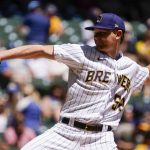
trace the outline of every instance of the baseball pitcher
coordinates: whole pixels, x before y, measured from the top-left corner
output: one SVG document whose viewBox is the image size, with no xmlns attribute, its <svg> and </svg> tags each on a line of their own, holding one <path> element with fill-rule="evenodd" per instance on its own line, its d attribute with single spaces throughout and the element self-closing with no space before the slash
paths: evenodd
<svg viewBox="0 0 150 150">
<path fill-rule="evenodd" d="M 113 131 L 116 130 L 122 115 L 123 110 L 129 99 L 133 91 L 138 88 L 141 88 L 144 82 L 150 80 L 150 65 L 147 67 L 142 67 L 129 58 L 124 56 L 119 48 L 124 36 L 125 28 L 123 20 L 117 15 L 110 13 L 104 13 L 99 15 L 94 26 L 88 27 L 85 29 L 94 31 L 94 38 L 96 46 L 92 47 L 87 45 L 70 44 L 54 45 L 29 45 L 17 47 L 10 50 L 0 51 L 0 60 L 21 58 L 25 59 L 32 58 L 40 58 L 42 57 L 50 59 L 54 59 L 59 62 L 66 64 L 69 68 L 68 90 L 66 100 L 62 108 L 60 116 L 60 121 L 53 127 L 24 146 L 21 150 L 117 150 L 117 147 L 114 141 Z"/>
</svg>

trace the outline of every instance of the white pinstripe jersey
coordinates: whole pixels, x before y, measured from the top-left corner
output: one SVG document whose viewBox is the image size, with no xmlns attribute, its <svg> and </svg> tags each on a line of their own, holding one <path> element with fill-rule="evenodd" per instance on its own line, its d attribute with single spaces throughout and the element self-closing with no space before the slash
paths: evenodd
<svg viewBox="0 0 150 150">
<path fill-rule="evenodd" d="M 61 45 L 54 45 L 54 55 L 56 60 L 65 64 L 69 67 L 68 91 L 67 94 L 66 101 L 62 108 L 61 116 L 66 117 L 72 118 L 83 122 L 92 124 L 99 123 L 113 126 L 114 128 L 117 127 L 122 115 L 124 107 L 128 101 L 133 90 L 140 88 L 143 84 L 144 80 L 148 77 L 149 73 L 148 69 L 146 67 L 142 67 L 135 62 L 128 58 L 122 55 L 122 57 L 117 60 L 113 59 L 107 55 L 98 51 L 93 47 L 85 45 L 69 44 L 65 44 Z"/>
</svg>

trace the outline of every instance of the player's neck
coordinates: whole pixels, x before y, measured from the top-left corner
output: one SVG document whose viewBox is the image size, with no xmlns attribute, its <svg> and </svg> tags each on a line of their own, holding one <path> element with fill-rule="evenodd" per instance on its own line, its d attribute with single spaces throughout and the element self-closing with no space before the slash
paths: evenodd
<svg viewBox="0 0 150 150">
<path fill-rule="evenodd" d="M 118 50 L 114 50 L 116 51 L 111 51 L 107 53 L 108 56 L 114 59 L 116 59 L 116 58 L 118 55 Z"/>
<path fill-rule="evenodd" d="M 119 43 L 115 43 L 117 44 L 111 47 L 110 48 L 110 49 L 107 54 L 109 56 L 114 59 L 116 59 L 119 54 L 119 50 L 120 44 Z"/>
<path fill-rule="evenodd" d="M 111 47 L 108 49 L 109 48 L 105 48 L 108 50 L 103 49 L 105 50 L 99 49 L 101 50 L 97 49 L 97 50 L 103 53 L 104 53 L 110 57 L 114 59 L 116 59 L 117 55 L 118 57 L 119 51 L 119 50 L 115 48 Z"/>
</svg>

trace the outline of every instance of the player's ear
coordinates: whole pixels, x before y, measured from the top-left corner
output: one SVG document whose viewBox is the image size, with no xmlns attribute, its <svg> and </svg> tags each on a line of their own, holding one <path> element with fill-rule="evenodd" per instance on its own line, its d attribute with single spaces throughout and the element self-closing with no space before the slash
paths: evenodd
<svg viewBox="0 0 150 150">
<path fill-rule="evenodd" d="M 116 38 L 117 40 L 121 39 L 121 38 L 123 34 L 122 30 L 117 30 L 116 33 Z"/>
</svg>

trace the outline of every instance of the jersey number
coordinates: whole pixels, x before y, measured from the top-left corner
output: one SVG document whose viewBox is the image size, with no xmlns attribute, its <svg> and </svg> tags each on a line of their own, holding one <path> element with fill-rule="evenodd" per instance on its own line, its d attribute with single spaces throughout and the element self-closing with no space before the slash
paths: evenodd
<svg viewBox="0 0 150 150">
<path fill-rule="evenodd" d="M 113 111 L 114 110 L 119 109 L 119 111 L 122 111 L 124 107 L 125 99 L 126 98 L 121 98 L 121 96 L 117 94 L 116 94 L 114 98 L 114 102 L 115 102 L 112 106 Z"/>
</svg>

